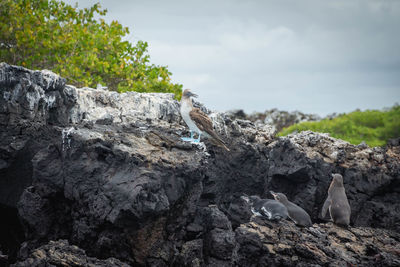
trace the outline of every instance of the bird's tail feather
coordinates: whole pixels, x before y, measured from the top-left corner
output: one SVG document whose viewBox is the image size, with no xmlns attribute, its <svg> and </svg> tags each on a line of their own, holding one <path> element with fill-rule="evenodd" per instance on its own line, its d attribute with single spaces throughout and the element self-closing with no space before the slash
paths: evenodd
<svg viewBox="0 0 400 267">
<path fill-rule="evenodd" d="M 222 147 L 228 151 L 230 151 L 230 149 L 226 146 L 225 142 L 215 133 L 214 132 L 210 133 L 210 134 L 217 145 Z"/>
</svg>

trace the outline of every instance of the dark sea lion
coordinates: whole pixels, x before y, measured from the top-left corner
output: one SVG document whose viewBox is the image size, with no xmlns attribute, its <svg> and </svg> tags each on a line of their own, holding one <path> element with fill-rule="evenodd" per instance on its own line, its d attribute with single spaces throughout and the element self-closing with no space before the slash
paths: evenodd
<svg viewBox="0 0 400 267">
<path fill-rule="evenodd" d="M 312 226 L 311 218 L 310 217 L 308 213 L 303 209 L 297 205 L 292 202 L 289 201 L 286 196 L 282 193 L 276 193 L 272 191 L 269 192 L 274 196 L 275 199 L 285 205 L 288 211 L 289 218 L 291 219 L 297 224 L 301 226 Z"/>
<path fill-rule="evenodd" d="M 332 174 L 333 179 L 328 190 L 328 195 L 323 206 L 321 214 L 323 218 L 324 218 L 329 207 L 329 212 L 332 220 L 336 224 L 344 226 L 348 226 L 350 222 L 351 209 L 346 195 L 345 190 L 343 183 L 343 179 L 342 175 L 338 174 Z"/>
<path fill-rule="evenodd" d="M 251 196 L 242 196 L 241 198 L 245 200 L 251 207 L 251 210 L 254 215 L 259 216 L 265 217 L 270 220 L 278 220 L 285 219 L 288 217 L 288 213 L 287 209 L 283 204 L 278 201 L 271 199 L 262 199 L 259 197 L 255 195 Z"/>
</svg>

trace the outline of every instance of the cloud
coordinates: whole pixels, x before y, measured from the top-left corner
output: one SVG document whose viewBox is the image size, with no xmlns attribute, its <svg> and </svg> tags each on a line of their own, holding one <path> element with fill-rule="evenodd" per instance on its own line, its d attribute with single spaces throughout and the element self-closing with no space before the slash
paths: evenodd
<svg viewBox="0 0 400 267">
<path fill-rule="evenodd" d="M 116 19 L 131 29 L 130 41 L 147 40 L 152 63 L 168 66 L 173 75 L 173 81 L 181 83 L 197 92 L 201 100 L 210 108 L 220 110 L 243 108 L 247 111 L 264 110 L 272 107 L 325 114 L 335 112 L 346 112 L 359 108 L 380 108 L 400 102 L 400 0 L 342 0 L 330 1 L 310 0 L 298 1 L 284 0 L 252 1 L 226 0 L 216 1 L 206 0 L 202 1 L 100 1 L 103 7 L 109 8 L 108 19 Z M 78 1 L 84 5 L 90 1 Z"/>
<path fill-rule="evenodd" d="M 252 26 L 251 25 L 249 29 L 238 32 L 228 32 L 224 33 L 220 36 L 219 41 L 220 46 L 224 48 L 233 52 L 238 51 L 254 51 L 258 52 L 262 49 L 274 49 L 278 45 L 286 44 L 292 42 L 295 38 L 294 33 L 292 30 L 282 26 L 268 30 L 264 28 L 259 25 L 256 27 Z"/>
</svg>

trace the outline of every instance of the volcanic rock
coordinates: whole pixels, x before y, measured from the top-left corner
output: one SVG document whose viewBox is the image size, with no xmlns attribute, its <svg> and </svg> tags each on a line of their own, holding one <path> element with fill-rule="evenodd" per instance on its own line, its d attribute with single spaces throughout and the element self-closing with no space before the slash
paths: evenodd
<svg viewBox="0 0 400 267">
<path fill-rule="evenodd" d="M 35 71 L 0 63 L 0 212 L 5 215 L 0 226 L 0 246 L 4 261 L 21 266 L 28 264 L 73 264 L 72 262 L 121 266 L 125 264 L 138 266 L 294 266 L 330 265 L 395 266 L 399 262 L 400 198 L 400 143 L 393 141 L 385 148 L 371 148 L 367 146 L 355 146 L 322 133 L 304 132 L 275 139 L 273 129 L 267 125 L 257 125 L 248 120 L 234 119 L 223 113 L 213 113 L 197 102 L 213 121 L 215 129 L 231 149 L 229 153 L 205 139 L 199 145 L 181 141 L 180 137 L 189 134 L 186 126 L 179 116 L 179 103 L 169 94 L 116 93 L 100 89 L 78 88 L 65 84 L 65 79 L 49 71 Z M 244 193 L 270 199 L 269 190 L 284 192 L 291 201 L 304 208 L 310 214 L 315 226 L 311 228 L 299 228 L 290 222 L 273 223 L 252 217 L 248 207 L 240 198 Z M 346 191 L 352 209 L 351 228 L 343 229 L 325 221 L 319 215 L 333 172 L 343 174 Z"/>
</svg>

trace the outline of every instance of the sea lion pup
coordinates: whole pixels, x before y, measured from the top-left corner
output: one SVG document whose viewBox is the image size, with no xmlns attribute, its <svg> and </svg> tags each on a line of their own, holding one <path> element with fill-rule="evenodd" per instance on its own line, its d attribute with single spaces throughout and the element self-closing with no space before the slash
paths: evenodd
<svg viewBox="0 0 400 267">
<path fill-rule="evenodd" d="M 286 219 L 288 216 L 288 211 L 286 207 L 281 203 L 278 201 L 271 199 L 262 199 L 258 196 L 254 195 L 252 196 L 241 196 L 242 200 L 243 199 L 250 205 L 252 213 L 257 216 L 267 217 L 270 220 L 277 220 Z"/>
<path fill-rule="evenodd" d="M 272 191 L 270 191 L 270 192 L 276 200 L 280 202 L 284 205 L 285 205 L 288 211 L 288 215 L 291 220 L 292 220 L 298 225 L 307 227 L 312 225 L 311 219 L 308 213 L 303 209 L 297 205 L 292 202 L 289 201 L 286 196 L 282 193 L 276 193 Z"/>
<path fill-rule="evenodd" d="M 345 190 L 343 183 L 343 179 L 342 175 L 338 174 L 332 174 L 333 179 L 332 180 L 330 186 L 328 190 L 328 195 L 326 199 L 322 208 L 322 213 L 321 211 L 322 218 L 324 218 L 329 207 L 329 211 L 331 218 L 335 224 L 344 226 L 348 226 L 350 222 L 351 209 L 346 195 Z"/>
</svg>

